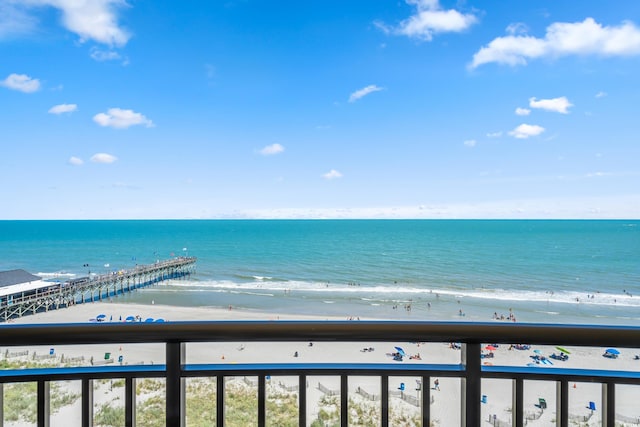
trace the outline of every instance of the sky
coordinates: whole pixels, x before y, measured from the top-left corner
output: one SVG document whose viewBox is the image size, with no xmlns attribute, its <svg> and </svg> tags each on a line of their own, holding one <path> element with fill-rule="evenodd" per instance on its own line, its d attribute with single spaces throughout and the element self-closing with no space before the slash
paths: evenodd
<svg viewBox="0 0 640 427">
<path fill-rule="evenodd" d="M 499 0 L 206 1 L 126 0 L 0 0 L 0 219 L 321 218 L 640 218 L 640 2 L 633 0 L 525 0 L 511 3 Z"/>
</svg>

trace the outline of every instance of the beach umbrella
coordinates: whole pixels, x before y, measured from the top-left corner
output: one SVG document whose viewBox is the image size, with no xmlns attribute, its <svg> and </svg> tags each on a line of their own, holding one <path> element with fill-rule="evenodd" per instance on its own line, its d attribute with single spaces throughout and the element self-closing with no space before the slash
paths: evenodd
<svg viewBox="0 0 640 427">
<path fill-rule="evenodd" d="M 161 318 L 159 318 L 154 321 L 157 323 L 165 322 L 165 320 Z"/>
<path fill-rule="evenodd" d="M 125 321 L 128 322 L 133 322 L 135 321 L 135 317 L 133 316 L 130 316 L 126 317 Z"/>
<path fill-rule="evenodd" d="M 619 355 L 620 353 L 617 349 L 611 348 L 609 349 L 607 349 L 606 352 L 607 353 L 615 355 Z"/>
<path fill-rule="evenodd" d="M 484 348 L 487 349 L 485 350 L 492 351 L 496 350 L 496 347 L 492 345 L 488 345 Z"/>
<path fill-rule="evenodd" d="M 97 321 L 98 320 L 102 320 L 106 318 L 106 315 L 104 314 L 100 314 L 96 316 Z"/>
<path fill-rule="evenodd" d="M 145 322 L 154 322 L 154 319 L 152 318 L 149 318 L 145 319 Z"/>
<path fill-rule="evenodd" d="M 570 351 L 566 350 L 564 347 L 556 346 L 555 348 L 561 352 L 567 354 L 571 354 Z"/>
<path fill-rule="evenodd" d="M 406 356 L 406 354 L 404 350 L 400 347 L 395 347 L 396 351 L 402 356 Z"/>
</svg>

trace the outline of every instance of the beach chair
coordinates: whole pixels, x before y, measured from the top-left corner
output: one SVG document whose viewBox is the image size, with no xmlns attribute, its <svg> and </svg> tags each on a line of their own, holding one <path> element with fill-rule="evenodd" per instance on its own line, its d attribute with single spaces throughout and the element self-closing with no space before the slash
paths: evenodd
<svg viewBox="0 0 640 427">
<path fill-rule="evenodd" d="M 545 399 L 543 398 L 539 398 L 539 406 L 541 409 L 545 409 L 547 408 L 547 404 Z"/>
</svg>

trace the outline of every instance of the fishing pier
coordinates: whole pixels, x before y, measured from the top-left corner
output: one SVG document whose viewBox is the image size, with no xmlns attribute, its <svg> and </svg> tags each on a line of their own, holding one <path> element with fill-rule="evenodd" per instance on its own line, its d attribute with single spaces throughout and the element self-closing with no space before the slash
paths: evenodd
<svg viewBox="0 0 640 427">
<path fill-rule="evenodd" d="M 42 286 L 31 289 L 27 292 L 21 291 L 4 295 L 0 299 L 0 322 L 45 311 L 54 310 L 88 302 L 98 301 L 152 285 L 165 280 L 181 278 L 191 275 L 195 272 L 196 257 L 178 257 L 146 265 L 138 265 L 131 269 L 123 270 L 100 275 L 79 278 L 66 281 L 62 283 L 42 282 Z"/>
</svg>

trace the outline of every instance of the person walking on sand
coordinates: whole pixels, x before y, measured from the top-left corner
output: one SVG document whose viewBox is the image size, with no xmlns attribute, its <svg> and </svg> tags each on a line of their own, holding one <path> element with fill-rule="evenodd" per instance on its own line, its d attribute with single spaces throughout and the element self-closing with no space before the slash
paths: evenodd
<svg viewBox="0 0 640 427">
<path fill-rule="evenodd" d="M 440 380 L 436 379 L 434 381 L 434 389 L 440 391 L 439 385 L 439 381 Z"/>
</svg>

